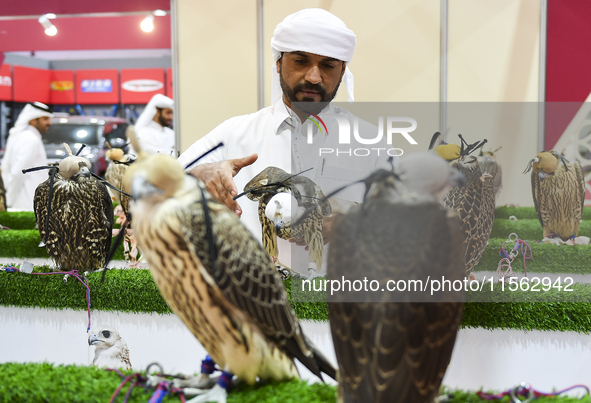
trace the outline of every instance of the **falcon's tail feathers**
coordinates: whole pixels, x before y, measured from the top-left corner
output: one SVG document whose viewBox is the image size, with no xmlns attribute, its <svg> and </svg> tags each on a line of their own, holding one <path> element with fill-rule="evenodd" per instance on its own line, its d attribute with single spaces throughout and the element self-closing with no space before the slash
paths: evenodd
<svg viewBox="0 0 591 403">
<path fill-rule="evenodd" d="M 303 336 L 306 345 L 312 353 L 310 356 L 306 355 L 302 350 L 300 346 L 294 338 L 288 340 L 285 346 L 287 352 L 297 359 L 315 375 L 324 381 L 321 371 L 336 381 L 336 370 L 330 362 L 325 357 L 304 334 Z"/>
</svg>

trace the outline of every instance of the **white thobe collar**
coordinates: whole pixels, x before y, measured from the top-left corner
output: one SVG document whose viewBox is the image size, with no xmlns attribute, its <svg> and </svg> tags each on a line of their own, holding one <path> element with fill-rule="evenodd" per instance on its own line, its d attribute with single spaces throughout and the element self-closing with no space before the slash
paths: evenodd
<svg viewBox="0 0 591 403">
<path fill-rule="evenodd" d="M 283 98 L 275 103 L 273 114 L 273 125 L 272 127 L 276 135 L 280 134 L 284 130 L 289 130 L 295 132 L 299 131 L 299 127 L 301 127 L 302 123 L 298 115 L 294 112 L 284 103 Z M 322 109 L 320 113 L 326 113 L 332 110 L 332 102 Z"/>
</svg>

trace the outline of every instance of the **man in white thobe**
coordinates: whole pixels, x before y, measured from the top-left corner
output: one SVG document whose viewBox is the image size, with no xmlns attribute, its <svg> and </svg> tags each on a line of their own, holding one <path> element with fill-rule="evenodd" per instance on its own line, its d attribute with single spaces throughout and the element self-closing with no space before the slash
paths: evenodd
<svg viewBox="0 0 591 403">
<path fill-rule="evenodd" d="M 34 194 L 37 186 L 48 178 L 47 171 L 36 171 L 23 174 L 21 170 L 33 167 L 47 165 L 47 157 L 41 135 L 47 132 L 51 124 L 50 119 L 52 115 L 46 105 L 36 102 L 32 104 L 27 104 L 19 115 L 14 127 L 10 130 L 5 153 L 1 166 L 2 176 L 6 188 L 7 208 L 12 211 L 33 211 Z"/>
<path fill-rule="evenodd" d="M 313 128 L 313 144 L 308 144 L 307 138 L 309 127 L 304 127 L 308 116 L 300 110 L 303 101 L 314 115 L 331 113 L 352 119 L 351 113 L 330 103 L 336 94 L 342 79 L 346 84 L 349 101 L 353 101 L 353 79 L 346 65 L 352 58 L 356 42 L 355 34 L 337 17 L 323 9 L 306 9 L 289 16 L 276 27 L 271 43 L 275 61 L 273 75 L 272 105 L 252 114 L 234 117 L 224 122 L 195 143 L 180 156 L 178 161 L 185 168 L 201 155 L 221 142 L 225 145 L 211 153 L 188 171 L 206 184 L 207 190 L 239 215 L 244 223 L 260 242 L 262 232 L 257 210 L 258 204 L 244 197 L 235 202 L 231 198 L 242 191 L 246 183 L 268 166 L 274 166 L 295 174 L 313 167 L 304 175 L 315 181 L 326 193 L 342 185 L 362 178 L 375 169 L 378 158 L 339 158 L 333 153 L 319 156 L 319 147 L 332 148 L 338 147 L 338 132 L 334 119 L 326 120 L 329 135 Z M 279 261 L 289 266 L 291 253 L 289 242 L 278 239 Z M 323 236 L 326 243 L 330 241 L 330 230 L 333 216 L 323 221 Z M 354 195 L 345 196 L 339 194 L 339 198 L 351 201 L 361 201 Z"/>
<path fill-rule="evenodd" d="M 147 105 L 134 126 L 139 143 L 144 151 L 150 154 L 159 154 L 174 155 L 175 139 L 174 131 L 168 127 L 172 124 L 173 118 L 173 111 L 174 103 L 172 99 L 161 94 L 155 94 Z M 132 147 L 130 148 L 130 154 L 138 155 Z"/>
</svg>

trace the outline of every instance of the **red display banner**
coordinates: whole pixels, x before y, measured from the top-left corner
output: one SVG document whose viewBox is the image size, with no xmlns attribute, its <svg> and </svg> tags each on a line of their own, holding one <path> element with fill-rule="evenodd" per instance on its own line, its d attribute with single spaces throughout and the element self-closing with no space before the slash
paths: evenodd
<svg viewBox="0 0 591 403">
<path fill-rule="evenodd" d="M 155 94 L 165 94 L 165 87 L 164 70 L 160 68 L 152 69 L 121 69 L 121 102 L 124 104 L 147 104 Z"/>
<path fill-rule="evenodd" d="M 14 96 L 13 100 L 17 102 L 41 102 L 46 104 L 50 103 L 50 80 L 51 72 L 48 70 L 17 66 L 13 66 L 13 92 Z"/>
<path fill-rule="evenodd" d="M 172 68 L 167 68 L 166 71 L 166 95 L 171 98 L 175 98 L 173 96 L 173 77 Z"/>
<path fill-rule="evenodd" d="M 74 73 L 70 70 L 55 70 L 51 71 L 50 86 L 50 103 L 56 105 L 62 105 L 66 104 L 70 105 L 75 103 L 74 78 Z"/>
<path fill-rule="evenodd" d="M 79 104 L 120 104 L 120 97 L 118 73 L 117 69 L 106 69 L 102 70 L 76 70 L 76 102 Z"/>
<path fill-rule="evenodd" d="M 0 68 L 0 101 L 12 101 L 13 97 L 12 91 L 13 87 L 13 82 L 12 77 L 11 66 L 6 64 L 2 64 Z"/>
</svg>

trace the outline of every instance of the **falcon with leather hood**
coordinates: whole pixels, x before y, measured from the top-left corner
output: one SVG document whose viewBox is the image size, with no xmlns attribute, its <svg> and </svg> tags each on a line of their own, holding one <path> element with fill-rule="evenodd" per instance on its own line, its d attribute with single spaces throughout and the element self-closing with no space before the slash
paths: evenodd
<svg viewBox="0 0 591 403">
<path fill-rule="evenodd" d="M 259 202 L 258 213 L 262 228 L 262 241 L 265 248 L 276 264 L 278 263 L 277 237 L 287 240 L 303 238 L 309 249 L 309 272 L 313 274 L 321 270 L 324 243 L 322 232 L 323 218 L 332 214 L 330 202 L 326 199 L 319 186 L 310 179 L 301 175 L 288 173 L 277 167 L 268 167 L 261 172 L 245 185 L 243 193 L 251 200 Z M 279 263 L 279 267 L 285 267 Z"/>
<path fill-rule="evenodd" d="M 378 291 L 364 294 L 340 295 L 345 301 L 329 302 L 329 314 L 332 336 L 339 365 L 339 402 L 354 403 L 432 403 L 439 393 L 442 380 L 450 360 L 462 314 L 462 303 L 434 299 L 432 303 L 414 298 L 392 299 L 393 293 L 379 292 L 379 288 L 386 289 L 388 281 L 405 279 L 426 280 L 443 276 L 453 282 L 464 278 L 464 245 L 458 215 L 444 207 L 439 201 L 451 185 L 461 184 L 461 177 L 442 159 L 432 154 L 421 153 L 408 161 L 400 161 L 407 169 L 398 176 L 398 164 L 395 172 L 377 171 L 365 180 L 366 189 L 370 191 L 363 204 L 352 208 L 348 213 L 337 216 L 328 255 L 328 280 L 345 279 L 352 280 L 365 276 L 379 282 Z M 430 167 L 437 167 L 437 175 L 430 175 L 424 164 L 428 158 L 437 158 L 440 162 L 430 163 Z M 426 170 L 425 174 L 415 176 L 416 171 Z"/>
<path fill-rule="evenodd" d="M 531 171 L 532 194 L 538 218 L 543 229 L 544 241 L 559 243 L 577 237 L 581 220 L 585 196 L 585 182 L 581 166 L 578 161 L 571 163 L 563 156 L 555 151 L 543 151 L 530 161 L 524 173 Z"/>
<path fill-rule="evenodd" d="M 73 156 L 68 145 L 64 144 L 69 156 L 63 159 L 57 167 L 40 167 L 49 169 L 50 177 L 36 188 L 34 202 L 34 212 L 42 241 L 39 247 L 45 246 L 49 255 L 55 262 L 59 270 L 77 270 L 82 272 L 99 270 L 104 267 L 111 243 L 113 222 L 113 205 L 107 188 L 102 182 L 91 175 L 90 170 L 91 164 L 85 157 Z"/>
<path fill-rule="evenodd" d="M 466 276 L 470 276 L 475 265 L 477 265 L 484 252 L 493 226 L 495 210 L 495 194 L 494 179 L 491 174 L 483 172 L 476 156 L 469 155 L 483 146 L 487 140 L 469 144 L 459 135 L 462 142 L 458 159 L 452 159 L 451 165 L 460 171 L 466 177 L 466 185 L 452 188 L 445 198 L 445 205 L 453 210 L 457 211 L 462 222 L 461 228 L 465 238 L 465 248 Z M 441 155 L 440 146 L 433 149 L 446 160 L 447 155 Z"/>
<path fill-rule="evenodd" d="M 117 188 L 122 190 L 122 184 L 124 175 L 129 165 L 134 161 L 130 155 L 125 153 L 122 148 L 113 148 L 107 143 L 109 149 L 106 153 L 106 156 L 110 162 L 105 173 L 105 179 L 111 184 Z M 124 212 L 129 220 L 129 211 L 130 197 L 117 191 L 111 191 L 112 198 L 119 203 L 123 209 Z M 128 139 L 129 137 L 129 132 L 135 129 L 133 126 L 129 125 L 126 130 Z"/>
</svg>

